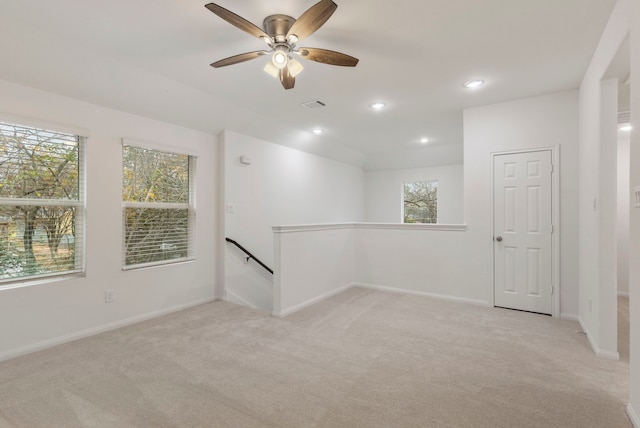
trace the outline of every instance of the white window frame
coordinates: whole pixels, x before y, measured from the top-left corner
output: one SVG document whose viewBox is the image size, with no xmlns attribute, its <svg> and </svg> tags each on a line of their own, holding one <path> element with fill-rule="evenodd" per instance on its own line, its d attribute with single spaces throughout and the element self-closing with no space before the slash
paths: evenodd
<svg viewBox="0 0 640 428">
<path fill-rule="evenodd" d="M 401 185 L 401 224 L 438 224 L 438 214 L 436 214 L 436 223 L 409 223 L 405 222 L 405 188 L 406 184 L 417 183 L 436 183 L 436 193 L 440 185 L 438 185 L 439 181 L 436 179 L 420 179 L 416 180 L 411 180 L 403 181 Z M 437 198 L 436 199 L 436 212 L 438 211 Z"/>
<path fill-rule="evenodd" d="M 35 130 L 69 135 L 75 137 L 77 141 L 78 157 L 78 200 L 60 199 L 16 198 L 0 198 L 0 205 L 18 206 L 67 207 L 76 207 L 74 223 L 77 234 L 74 238 L 74 253 L 75 259 L 73 269 L 57 272 L 51 272 L 26 276 L 0 279 L 0 289 L 33 284 L 51 280 L 58 280 L 70 277 L 84 276 L 86 272 L 86 185 L 87 178 L 86 170 L 86 146 L 89 133 L 75 128 L 62 128 L 58 125 L 45 122 L 22 118 L 18 116 L 0 115 L 0 122 L 6 124 Z"/>
<path fill-rule="evenodd" d="M 192 261 L 196 259 L 195 248 L 195 234 L 196 212 L 195 198 L 196 184 L 196 169 L 197 157 L 192 154 L 179 151 L 154 144 L 152 144 L 123 139 L 122 142 L 122 154 L 121 159 L 124 159 L 124 153 L 125 147 L 131 147 L 184 156 L 188 157 L 189 200 L 187 203 L 151 202 L 136 202 L 122 201 L 122 269 L 123 271 L 182 263 Z M 188 214 L 187 221 L 187 256 L 173 259 L 126 265 L 126 209 L 138 209 L 142 208 L 158 209 L 187 209 Z M 124 174 L 121 177 L 121 186 L 124 186 Z M 123 166 L 120 173 L 124 172 Z"/>
</svg>

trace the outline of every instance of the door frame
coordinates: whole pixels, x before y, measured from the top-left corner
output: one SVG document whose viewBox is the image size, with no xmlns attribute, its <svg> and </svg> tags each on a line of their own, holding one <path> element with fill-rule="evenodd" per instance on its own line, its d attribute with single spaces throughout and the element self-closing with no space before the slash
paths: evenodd
<svg viewBox="0 0 640 428">
<path fill-rule="evenodd" d="M 560 235 L 561 231 L 560 222 L 560 145 L 554 146 L 514 150 L 490 152 L 491 190 L 490 189 L 491 212 L 491 240 L 492 244 L 491 249 L 491 268 L 492 278 L 489 289 L 489 302 L 492 307 L 495 307 L 495 252 L 493 242 L 493 237 L 496 236 L 495 225 L 495 203 L 494 199 L 495 181 L 495 157 L 503 155 L 535 152 L 550 151 L 552 160 L 551 195 L 552 222 L 553 226 L 551 241 L 552 285 L 553 289 L 552 300 L 552 317 L 561 317 L 560 306 L 561 283 L 560 282 Z"/>
</svg>

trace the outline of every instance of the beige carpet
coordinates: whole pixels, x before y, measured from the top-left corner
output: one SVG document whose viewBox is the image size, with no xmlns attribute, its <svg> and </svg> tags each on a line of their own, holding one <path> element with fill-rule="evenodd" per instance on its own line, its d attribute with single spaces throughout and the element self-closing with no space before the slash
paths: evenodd
<svg viewBox="0 0 640 428">
<path fill-rule="evenodd" d="M 353 289 L 282 320 L 229 303 L 216 302 L 9 361 L 0 364 L 0 427 L 571 427 L 631 427 L 625 412 L 628 383 L 628 364 L 595 358 L 576 323 L 532 314 L 359 289 Z"/>
</svg>

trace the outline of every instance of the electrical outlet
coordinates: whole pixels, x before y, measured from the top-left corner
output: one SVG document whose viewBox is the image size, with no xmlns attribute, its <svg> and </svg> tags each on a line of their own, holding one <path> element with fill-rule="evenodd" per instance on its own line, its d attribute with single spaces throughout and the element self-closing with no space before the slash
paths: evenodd
<svg viewBox="0 0 640 428">
<path fill-rule="evenodd" d="M 105 290 L 105 303 L 109 303 L 113 302 L 114 298 L 114 290 L 112 289 L 108 289 L 110 290 Z"/>
</svg>

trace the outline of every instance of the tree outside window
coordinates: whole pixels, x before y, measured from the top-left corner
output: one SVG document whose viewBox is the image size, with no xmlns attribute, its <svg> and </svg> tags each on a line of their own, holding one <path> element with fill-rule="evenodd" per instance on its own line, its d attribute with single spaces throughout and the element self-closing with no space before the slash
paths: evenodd
<svg viewBox="0 0 640 428">
<path fill-rule="evenodd" d="M 403 223 L 437 223 L 437 181 L 423 181 L 419 182 L 408 182 L 403 184 Z"/>
<path fill-rule="evenodd" d="M 81 272 L 83 268 L 83 223 L 84 207 L 82 187 L 83 183 L 81 149 L 84 139 L 79 136 L 12 124 L 0 123 L 0 282 L 73 272 Z"/>
<path fill-rule="evenodd" d="M 124 232 L 124 267 L 138 267 L 184 260 L 192 258 L 192 235 L 191 230 L 194 215 L 191 176 L 195 159 L 191 156 L 132 146 L 125 145 L 123 149 L 123 200 Z"/>
</svg>

